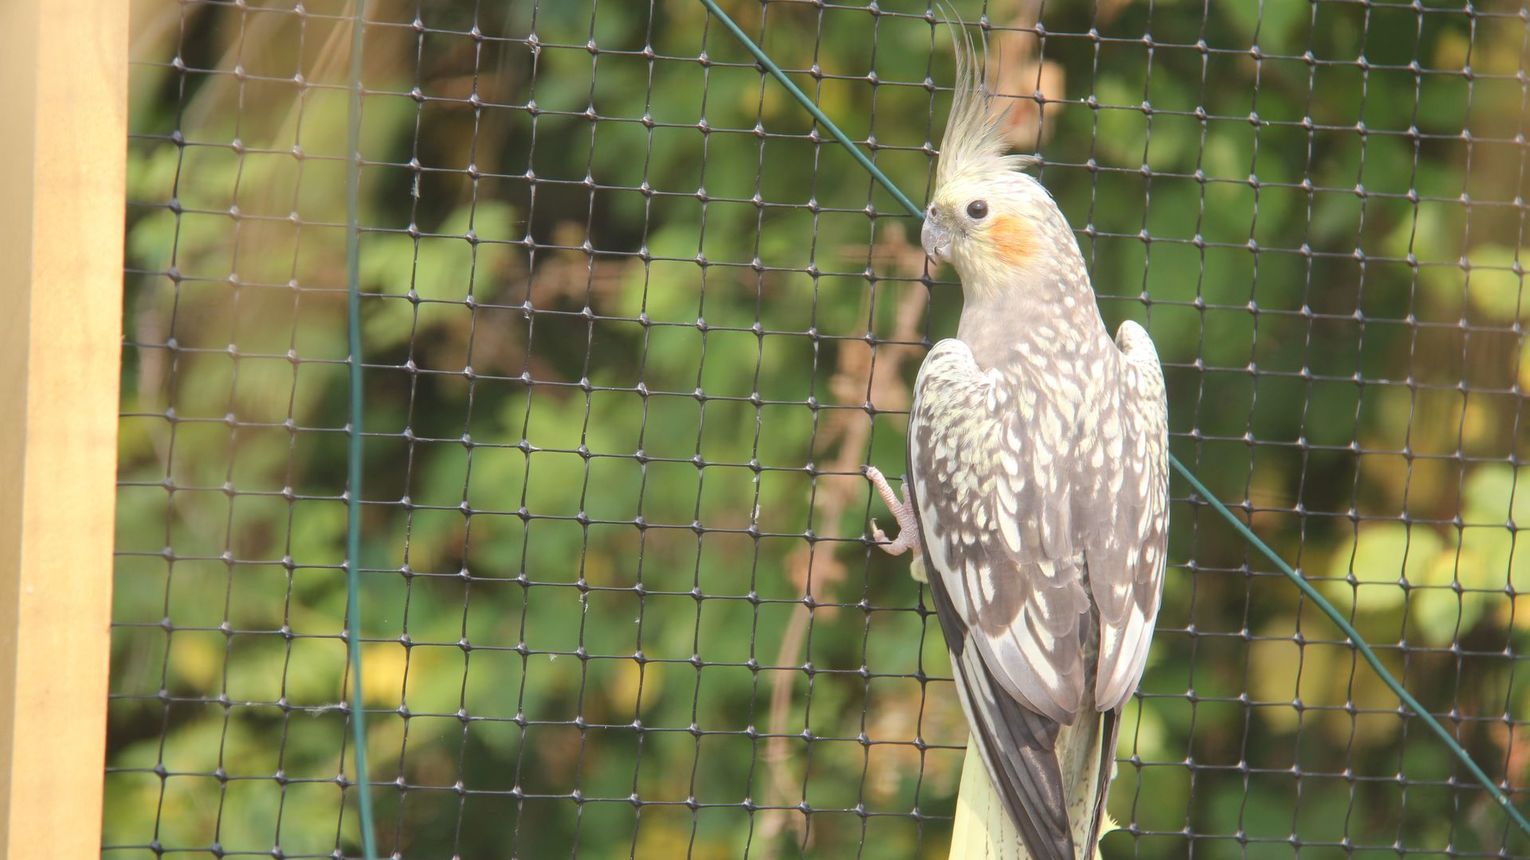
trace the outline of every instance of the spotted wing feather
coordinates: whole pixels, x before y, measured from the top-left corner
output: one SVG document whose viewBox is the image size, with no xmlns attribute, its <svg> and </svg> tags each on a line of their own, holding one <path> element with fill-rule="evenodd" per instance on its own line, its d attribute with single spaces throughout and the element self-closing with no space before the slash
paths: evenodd
<svg viewBox="0 0 1530 860">
<path fill-rule="evenodd" d="M 1060 725 L 1075 721 L 1087 691 L 1083 641 L 1090 605 L 1084 586 L 1082 546 L 1074 541 L 1066 473 L 1055 464 L 1056 452 L 1046 447 L 1062 419 L 1047 412 L 1057 401 L 1032 395 L 999 370 L 981 371 L 965 343 L 949 339 L 936 345 L 920 370 L 910 422 L 910 479 L 932 588 L 964 704 L 994 781 L 1036 860 L 1073 860 L 1073 847 L 1061 774 L 1053 748 Z"/>
<path fill-rule="evenodd" d="M 1117 709 L 1133 694 L 1142 675 L 1160 604 L 1167 544 L 1167 411 L 1162 373 L 1157 354 L 1146 332 L 1137 323 L 1125 322 L 1118 331 L 1117 344 L 1123 356 L 1118 373 L 1103 377 L 1097 384 L 1113 387 L 1097 399 L 1095 444 L 1078 459 L 1074 480 L 1074 521 L 1088 525 L 1083 531 L 1090 589 L 1100 618 L 1100 645 L 1093 697 L 1099 710 Z"/>
</svg>

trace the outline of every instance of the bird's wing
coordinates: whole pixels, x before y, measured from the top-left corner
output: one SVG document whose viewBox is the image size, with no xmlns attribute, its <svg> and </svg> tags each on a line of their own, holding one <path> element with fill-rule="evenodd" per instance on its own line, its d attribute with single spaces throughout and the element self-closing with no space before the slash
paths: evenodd
<svg viewBox="0 0 1530 860">
<path fill-rule="evenodd" d="M 1121 372 L 1102 384 L 1119 386 L 1119 391 L 1100 398 L 1098 448 L 1077 459 L 1074 480 L 1074 520 L 1088 525 L 1083 531 L 1090 586 L 1100 619 L 1099 651 L 1093 699 L 1100 710 L 1118 709 L 1133 694 L 1142 675 L 1158 612 L 1166 560 L 1168 484 L 1167 411 L 1161 366 L 1150 338 L 1138 324 L 1128 321 L 1119 328 L 1116 341 L 1122 352 Z"/>
<path fill-rule="evenodd" d="M 960 694 L 991 775 L 1035 860 L 1073 860 L 1073 850 L 1062 779 L 1054 749 L 1059 725 L 1076 719 L 1085 693 L 1084 622 L 1089 616 L 1089 598 L 1083 587 L 1083 555 L 1072 539 L 1066 475 L 1047 443 L 1063 433 L 1063 418 L 1047 413 L 1057 405 L 1019 390 L 996 371 L 982 372 L 962 342 L 948 339 L 936 345 L 921 367 L 910 419 L 909 471 L 912 500 L 918 518 L 935 605 L 951 654 Z"/>
</svg>

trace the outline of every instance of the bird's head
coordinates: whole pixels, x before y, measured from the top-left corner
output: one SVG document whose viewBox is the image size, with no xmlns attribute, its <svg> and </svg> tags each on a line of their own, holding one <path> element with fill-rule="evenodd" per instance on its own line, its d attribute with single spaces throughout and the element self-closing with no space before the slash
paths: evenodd
<svg viewBox="0 0 1530 860">
<path fill-rule="evenodd" d="M 1061 237 L 1065 246 L 1076 246 L 1058 207 L 1042 184 L 1022 171 L 1036 159 L 1010 153 L 1003 125 L 1003 115 L 985 84 L 982 69 L 968 40 L 956 39 L 957 79 L 952 107 L 940 148 L 934 192 L 926 209 L 921 241 L 931 259 L 952 262 L 967 289 L 982 289 L 984 284 L 1015 283 L 1018 276 L 1052 264 Z"/>
</svg>

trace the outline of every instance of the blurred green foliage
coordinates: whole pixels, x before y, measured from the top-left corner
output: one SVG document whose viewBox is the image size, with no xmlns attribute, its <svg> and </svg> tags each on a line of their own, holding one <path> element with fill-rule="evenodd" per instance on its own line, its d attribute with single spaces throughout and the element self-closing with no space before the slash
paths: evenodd
<svg viewBox="0 0 1530 860">
<path fill-rule="evenodd" d="M 863 536 L 873 506 L 857 464 L 902 472 L 902 412 L 922 344 L 953 332 L 959 291 L 923 282 L 908 220 L 692 2 L 390 2 L 367 4 L 361 274 L 367 377 L 363 655 L 382 848 L 409 857 L 944 857 L 965 732 L 938 633 L 901 561 L 870 552 Z M 1334 599 L 1491 774 L 1530 778 L 1529 547 L 1513 527 L 1530 521 L 1523 391 L 1530 387 L 1523 277 L 1523 22 L 1510 2 L 1426 9 L 1375 3 L 1111 2 L 1046 4 L 1044 41 L 1016 39 L 1005 61 L 1047 80 L 1043 179 L 1081 234 L 1108 322 L 1146 321 L 1168 367 L 1175 451 Z M 136 0 L 121 464 L 106 836 L 110 857 L 357 853 L 344 701 L 346 2 L 235 4 Z M 1448 786 L 1454 765 L 1315 612 L 1204 509 L 1177 502 L 1164 610 L 1148 671 L 1123 733 L 1105 857 L 1241 857 L 1415 856 L 1499 849 L 1508 825 L 1478 790 Z M 913 0 L 866 9 L 734 0 L 724 4 L 855 138 L 875 137 L 878 163 L 920 200 L 945 104 L 921 83 L 951 80 L 949 50 Z M 988 10 L 995 23 L 1025 22 L 1014 2 Z"/>
</svg>

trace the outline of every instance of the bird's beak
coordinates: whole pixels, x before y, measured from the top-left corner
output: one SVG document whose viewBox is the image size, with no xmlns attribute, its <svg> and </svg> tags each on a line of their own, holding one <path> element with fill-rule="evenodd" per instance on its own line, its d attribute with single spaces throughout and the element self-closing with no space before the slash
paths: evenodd
<svg viewBox="0 0 1530 860">
<path fill-rule="evenodd" d="M 921 244 L 927 256 L 938 262 L 949 259 L 952 246 L 952 232 L 934 212 L 932 207 L 924 220 L 921 235 Z"/>
</svg>

